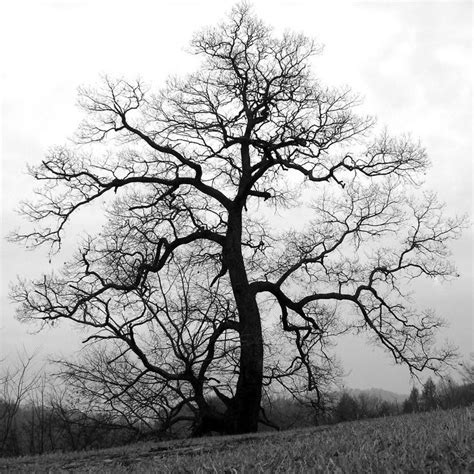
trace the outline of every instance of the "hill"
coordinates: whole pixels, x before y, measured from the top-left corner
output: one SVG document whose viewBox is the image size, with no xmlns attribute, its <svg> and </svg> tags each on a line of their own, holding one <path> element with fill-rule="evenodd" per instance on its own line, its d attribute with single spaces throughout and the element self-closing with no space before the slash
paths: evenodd
<svg viewBox="0 0 474 474">
<path fill-rule="evenodd" d="M 400 406 L 408 396 L 408 395 L 401 394 L 389 391 L 383 389 L 377 388 L 361 389 L 351 388 L 345 390 L 353 396 L 358 396 L 362 394 L 371 397 L 375 398 L 392 403 L 398 403 Z"/>
<path fill-rule="evenodd" d="M 154 472 L 166 473 L 187 472 L 327 472 L 385 472 L 389 471 L 432 472 L 474 472 L 473 420 L 474 408 L 466 408 L 398 416 L 281 432 L 235 436 L 215 437 L 156 443 L 150 442 L 99 451 L 92 451 L 6 459 L 0 459 L 0 473 L 49 472 L 113 472 L 117 474 L 133 472 L 139 473 Z"/>
</svg>

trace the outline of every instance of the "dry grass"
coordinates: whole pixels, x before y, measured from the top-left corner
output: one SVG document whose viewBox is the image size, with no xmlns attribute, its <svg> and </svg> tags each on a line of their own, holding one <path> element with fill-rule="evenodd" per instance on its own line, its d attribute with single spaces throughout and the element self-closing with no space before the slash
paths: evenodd
<svg viewBox="0 0 474 474">
<path fill-rule="evenodd" d="M 349 472 L 377 473 L 392 472 L 474 472 L 473 418 L 474 407 L 461 409 L 346 423 L 330 426 L 276 433 L 206 438 L 165 443 L 144 443 L 106 450 L 77 453 L 54 454 L 13 459 L 0 459 L 0 472 L 88 472 L 115 473 L 142 472 L 175 473 L 179 472 L 218 473 L 264 472 L 274 473 Z"/>
</svg>

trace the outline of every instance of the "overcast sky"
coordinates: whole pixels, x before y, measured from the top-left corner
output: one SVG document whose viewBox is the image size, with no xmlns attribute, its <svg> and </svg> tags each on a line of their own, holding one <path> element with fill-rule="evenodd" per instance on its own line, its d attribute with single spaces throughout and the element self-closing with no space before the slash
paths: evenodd
<svg viewBox="0 0 474 474">
<path fill-rule="evenodd" d="M 82 114 L 75 105 L 77 86 L 98 82 L 100 74 L 142 79 L 159 87 L 169 75 L 194 71 L 196 60 L 185 51 L 193 32 L 218 21 L 232 8 L 233 1 L 133 0 L 50 0 L 3 1 L 0 13 L 2 98 L 1 127 L 1 193 L 2 205 L 0 357 L 11 354 L 23 345 L 30 351 L 37 349 L 44 355 L 70 352 L 79 346 L 80 334 L 65 326 L 31 335 L 35 328 L 17 323 L 7 295 L 9 284 L 18 276 L 35 276 L 50 268 L 44 252 L 27 252 L 19 246 L 8 243 L 3 237 L 21 223 L 13 211 L 21 199 L 29 194 L 34 184 L 25 174 L 26 163 L 39 163 L 49 147 L 60 144 L 73 134 Z M 314 71 L 327 85 L 349 85 L 364 98 L 364 109 L 372 114 L 393 133 L 409 132 L 426 147 L 432 162 L 426 186 L 437 191 L 452 214 L 473 213 L 472 122 L 472 6 L 470 1 L 366 2 L 254 0 L 253 4 L 257 14 L 278 31 L 289 29 L 304 32 L 326 46 L 323 55 L 314 59 Z M 453 257 L 461 274 L 461 278 L 442 286 L 433 282 L 419 285 L 419 305 L 434 308 L 450 322 L 450 328 L 442 335 L 458 346 L 466 357 L 473 348 L 473 235 L 471 227 L 453 247 Z M 339 346 L 339 353 L 348 374 L 346 385 L 359 388 L 374 387 L 405 393 L 409 390 L 409 377 L 406 368 L 393 366 L 382 350 L 368 347 L 365 340 L 346 339 Z"/>
</svg>

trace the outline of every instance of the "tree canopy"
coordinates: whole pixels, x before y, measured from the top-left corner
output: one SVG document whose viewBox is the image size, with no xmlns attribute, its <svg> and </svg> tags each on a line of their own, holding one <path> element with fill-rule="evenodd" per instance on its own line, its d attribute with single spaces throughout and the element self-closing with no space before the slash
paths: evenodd
<svg viewBox="0 0 474 474">
<path fill-rule="evenodd" d="M 459 235 L 464 219 L 443 217 L 443 206 L 432 193 L 420 193 L 419 186 L 429 163 L 424 147 L 407 137 L 392 137 L 385 131 L 377 132 L 373 118 L 357 115 L 358 98 L 350 91 L 323 86 L 311 71 L 312 58 L 321 48 L 303 35 L 286 33 L 278 37 L 243 4 L 236 6 L 224 23 L 194 35 L 191 50 L 203 60 L 199 70 L 185 78 L 171 78 L 163 89 L 153 94 L 143 82 L 106 78 L 100 86 L 80 89 L 80 103 L 87 115 L 77 134 L 77 144 L 54 148 L 38 166 L 31 166 L 31 175 L 43 185 L 34 201 L 24 204 L 22 211 L 35 225 L 14 238 L 31 246 L 49 245 L 53 252 L 59 250 L 67 224 L 82 208 L 104 201 L 107 223 L 97 232 L 92 228 L 72 260 L 59 271 L 38 280 L 21 283 L 13 290 L 20 318 L 53 322 L 64 318 L 91 329 L 87 342 L 106 344 L 94 373 L 103 375 L 87 382 L 114 401 L 134 391 L 162 409 L 169 423 L 192 417 L 196 434 L 212 430 L 231 432 L 256 431 L 260 414 L 262 389 L 279 384 L 295 392 L 318 391 L 334 377 L 334 358 L 327 347 L 334 337 L 348 331 L 365 332 L 413 372 L 437 367 L 453 354 L 450 348 L 437 350 L 433 339 L 442 322 L 433 312 L 419 310 L 409 299 L 410 282 L 419 276 L 445 278 L 455 275 L 446 243 Z M 305 223 L 292 221 L 291 211 L 298 207 L 306 217 Z M 211 403 L 211 396 L 218 397 L 222 406 Z"/>
</svg>

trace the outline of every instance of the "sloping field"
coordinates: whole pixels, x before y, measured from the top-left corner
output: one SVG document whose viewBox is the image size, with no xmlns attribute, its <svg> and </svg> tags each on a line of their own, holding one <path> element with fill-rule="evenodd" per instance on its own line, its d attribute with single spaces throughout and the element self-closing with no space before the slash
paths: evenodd
<svg viewBox="0 0 474 474">
<path fill-rule="evenodd" d="M 392 472 L 474 472 L 474 444 L 473 439 L 474 407 L 409 415 L 282 432 L 250 435 L 203 438 L 198 439 L 156 443 L 149 442 L 106 450 L 75 453 L 59 453 L 48 455 L 10 459 L 0 459 L 0 473 L 20 472 L 99 472 L 103 473 L 154 472 L 160 473 L 193 472 L 237 473 L 244 472 L 298 472 L 302 473 L 319 472 L 371 472 L 375 473 Z"/>
</svg>

